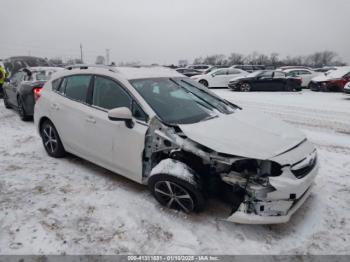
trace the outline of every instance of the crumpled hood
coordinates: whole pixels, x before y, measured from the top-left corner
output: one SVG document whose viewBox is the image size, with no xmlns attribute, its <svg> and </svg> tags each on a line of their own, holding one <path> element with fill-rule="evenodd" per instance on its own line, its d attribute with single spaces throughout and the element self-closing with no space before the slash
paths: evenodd
<svg viewBox="0 0 350 262">
<path fill-rule="evenodd" d="M 305 136 L 299 131 L 293 127 L 281 121 L 255 111 L 247 110 L 238 110 L 234 113 L 229 115 L 220 114 L 219 117 L 193 124 L 184 124 L 179 126 L 187 137 L 200 144 L 218 152 L 233 155 L 258 159 L 269 159 L 295 146 L 304 140 Z"/>
</svg>

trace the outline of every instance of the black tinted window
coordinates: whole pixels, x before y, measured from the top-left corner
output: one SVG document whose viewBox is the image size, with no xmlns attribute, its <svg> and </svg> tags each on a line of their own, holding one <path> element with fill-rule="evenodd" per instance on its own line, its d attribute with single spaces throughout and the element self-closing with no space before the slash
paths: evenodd
<svg viewBox="0 0 350 262">
<path fill-rule="evenodd" d="M 79 101 L 86 102 L 87 93 L 90 83 L 91 79 L 91 75 L 78 75 L 74 76 L 71 76 L 66 78 L 65 89 L 65 95 L 69 98 Z"/>
<path fill-rule="evenodd" d="M 258 76 L 261 78 L 272 78 L 272 76 L 273 72 L 271 71 L 266 71 L 268 72 L 264 72 L 260 75 Z"/>
<path fill-rule="evenodd" d="M 95 80 L 93 98 L 93 105 L 106 109 L 111 109 L 121 107 L 126 107 L 131 109 L 131 104 L 132 100 L 130 96 L 126 93 L 120 85 L 114 81 L 107 78 L 100 77 L 96 77 Z"/>
</svg>

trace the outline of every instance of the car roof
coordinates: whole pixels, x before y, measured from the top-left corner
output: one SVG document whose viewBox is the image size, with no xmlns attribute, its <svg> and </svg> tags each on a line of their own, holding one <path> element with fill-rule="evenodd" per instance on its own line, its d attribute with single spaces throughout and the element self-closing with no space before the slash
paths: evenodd
<svg viewBox="0 0 350 262">
<path fill-rule="evenodd" d="M 313 71 L 307 68 L 289 68 L 282 71 L 287 73 L 293 71 L 304 70 L 312 72 L 310 71 Z"/>
<path fill-rule="evenodd" d="M 121 73 L 125 78 L 129 80 L 134 79 L 150 78 L 167 77 L 181 77 L 183 76 L 176 71 L 175 70 L 163 67 L 116 67 L 117 71 Z"/>
<path fill-rule="evenodd" d="M 176 70 L 164 67 L 159 66 L 139 67 L 120 67 L 98 66 L 82 66 L 78 67 L 68 68 L 68 70 L 63 70 L 56 74 L 55 78 L 66 76 L 68 76 L 74 73 L 75 74 L 83 73 L 84 74 L 100 74 L 105 75 L 112 76 L 116 74 L 121 77 L 127 80 L 142 79 L 152 78 L 171 77 L 182 77 L 184 76 L 176 71 Z"/>
<path fill-rule="evenodd" d="M 37 66 L 35 67 L 27 67 L 24 69 L 28 69 L 30 71 L 57 71 L 64 70 L 64 68 L 60 67 L 49 67 L 41 66 Z M 21 70 L 23 70 L 22 68 Z"/>
</svg>

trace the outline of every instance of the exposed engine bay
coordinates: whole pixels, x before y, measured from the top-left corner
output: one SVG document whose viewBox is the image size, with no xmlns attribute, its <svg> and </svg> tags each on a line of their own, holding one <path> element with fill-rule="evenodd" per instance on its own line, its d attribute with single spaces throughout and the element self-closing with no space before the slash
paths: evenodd
<svg viewBox="0 0 350 262">
<path fill-rule="evenodd" d="M 231 213 L 227 220 L 238 223 L 263 224 L 287 222 L 290 217 L 309 196 L 314 178 L 317 173 L 317 153 L 313 145 L 305 139 L 290 149 L 269 159 L 256 159 L 245 156 L 231 155 L 217 152 L 188 138 L 180 127 L 167 125 L 155 117 L 151 120 L 146 136 L 143 160 L 143 179 L 146 184 L 149 176 L 155 169 L 159 172 L 169 173 L 176 176 L 187 176 L 189 180 L 194 179 L 201 182 L 203 193 L 209 197 L 219 197 L 231 205 Z M 176 168 L 175 165 L 190 167 L 184 172 L 184 168 Z"/>
</svg>

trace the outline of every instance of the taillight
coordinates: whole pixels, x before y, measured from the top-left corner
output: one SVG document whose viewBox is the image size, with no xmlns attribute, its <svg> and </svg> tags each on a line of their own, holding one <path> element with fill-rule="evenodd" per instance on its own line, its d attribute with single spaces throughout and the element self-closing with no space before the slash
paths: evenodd
<svg viewBox="0 0 350 262">
<path fill-rule="evenodd" d="M 33 88 L 33 90 L 34 100 L 36 101 L 40 98 L 41 94 L 39 93 L 41 93 L 41 89 L 43 88 L 40 87 L 37 87 Z"/>
</svg>

